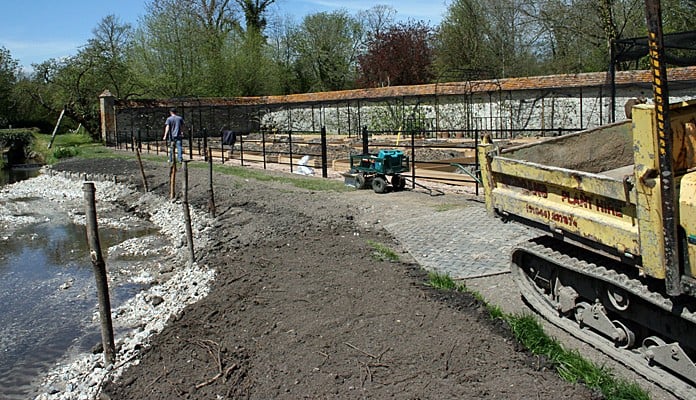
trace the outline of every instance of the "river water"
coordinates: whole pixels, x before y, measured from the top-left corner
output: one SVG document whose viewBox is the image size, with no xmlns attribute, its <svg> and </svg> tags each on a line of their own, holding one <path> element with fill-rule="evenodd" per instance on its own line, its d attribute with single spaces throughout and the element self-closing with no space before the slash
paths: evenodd
<svg viewBox="0 0 696 400">
<path fill-rule="evenodd" d="M 98 322 L 94 318 L 97 306 L 95 282 L 87 244 L 85 227 L 72 222 L 66 212 L 43 205 L 44 199 L 28 197 L 14 200 L 15 203 L 23 203 L 24 214 L 36 222 L 9 231 L 0 227 L 0 399 L 26 399 L 35 396 L 36 380 L 60 360 L 71 354 L 87 351 L 101 340 Z M 99 232 L 103 253 L 111 246 L 131 238 L 153 234 L 153 228 L 147 226 L 126 230 L 100 227 Z M 114 308 L 143 288 L 145 284 L 122 283 L 111 288 L 112 306 Z M 21 171 L 11 174 L 4 171 L 0 186 L 37 175 L 39 171 Z M 110 269 L 119 269 L 127 261 L 106 261 Z"/>
</svg>

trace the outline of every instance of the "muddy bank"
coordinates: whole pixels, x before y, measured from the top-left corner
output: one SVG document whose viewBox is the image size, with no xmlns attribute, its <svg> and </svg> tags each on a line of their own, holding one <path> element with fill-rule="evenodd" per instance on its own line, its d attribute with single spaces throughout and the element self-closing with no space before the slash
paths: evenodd
<svg viewBox="0 0 696 400">
<path fill-rule="evenodd" d="M 423 200 L 424 193 L 404 192 L 381 197 L 371 191 L 313 192 L 283 184 L 215 175 L 215 197 L 219 213 L 210 240 L 197 263 L 216 271 L 209 295 L 175 314 L 161 332 L 122 357 L 134 357 L 129 368 L 92 385 L 103 385 L 102 398 L 124 399 L 217 398 L 386 397 L 431 398 L 539 398 L 590 399 L 594 395 L 584 387 L 562 381 L 545 363 L 521 350 L 505 326 L 490 320 L 484 307 L 469 295 L 435 291 L 426 286 L 426 275 L 381 226 L 379 210 L 388 207 L 412 208 L 417 203 L 431 211 L 445 204 L 467 200 L 458 196 Z M 194 168 L 191 172 L 191 204 L 204 211 L 207 201 L 207 170 Z M 167 169 L 165 164 L 146 163 L 146 171 L 155 196 L 167 193 Z M 76 161 L 56 166 L 56 169 L 97 172 L 110 166 L 88 161 Z M 375 243 L 392 248 L 402 259 L 392 263 L 375 254 Z M 135 177 L 135 164 L 120 162 L 119 169 Z"/>
</svg>

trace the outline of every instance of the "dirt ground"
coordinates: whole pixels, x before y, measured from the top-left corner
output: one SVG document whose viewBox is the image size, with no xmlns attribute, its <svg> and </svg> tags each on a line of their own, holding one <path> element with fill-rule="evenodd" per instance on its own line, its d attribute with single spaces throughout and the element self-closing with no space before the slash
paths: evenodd
<svg viewBox="0 0 696 400">
<path fill-rule="evenodd" d="M 481 304 L 468 294 L 437 291 L 426 285 L 426 274 L 373 219 L 362 214 L 366 204 L 382 208 L 421 202 L 465 201 L 465 196 L 430 197 L 422 193 L 408 191 L 377 196 L 373 191 L 316 192 L 278 184 L 215 174 L 215 196 L 218 218 L 216 239 L 210 248 L 197 249 L 198 262 L 216 269 L 218 274 L 210 295 L 171 320 L 169 326 L 144 349 L 138 364 L 128 369 L 117 382 L 107 382 L 101 395 L 102 399 L 349 398 L 390 398 L 598 399 L 602 396 L 583 386 L 562 381 L 543 359 L 530 355 L 517 344 L 504 324 L 492 321 Z M 54 169 L 129 175 L 134 183 L 140 182 L 135 161 L 78 160 L 61 163 Z M 207 169 L 190 167 L 190 201 L 194 207 L 207 207 Z M 167 190 L 168 169 L 165 163 L 145 163 L 150 189 L 165 196 Z M 401 262 L 378 261 L 371 243 L 380 243 L 400 253 Z"/>
</svg>

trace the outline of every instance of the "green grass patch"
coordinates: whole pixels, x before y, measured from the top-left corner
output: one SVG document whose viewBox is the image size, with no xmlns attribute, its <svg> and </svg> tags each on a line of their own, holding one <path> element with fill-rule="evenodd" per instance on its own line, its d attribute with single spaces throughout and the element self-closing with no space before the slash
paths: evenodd
<svg viewBox="0 0 696 400">
<path fill-rule="evenodd" d="M 449 275 L 444 274 L 440 274 L 433 272 L 429 272 L 428 277 L 428 284 L 431 286 L 439 289 L 448 290 L 462 291 L 463 287 L 462 285 L 458 285 Z"/>
<path fill-rule="evenodd" d="M 49 164 L 53 164 L 59 160 L 72 157 L 89 158 L 118 158 L 116 157 L 128 158 L 124 155 L 121 156 L 105 148 L 102 144 L 94 142 L 87 134 L 81 133 L 68 133 L 64 134 L 56 135 L 50 149 L 49 150 L 48 145 L 51 141 L 51 135 L 47 134 L 34 134 L 35 140 L 32 147 L 33 152 L 39 155 L 44 163 Z"/>
<path fill-rule="evenodd" d="M 380 261 L 384 261 L 399 262 L 399 256 L 392 250 L 386 246 L 380 243 L 370 240 L 366 241 L 374 250 L 372 256 L 375 260 Z"/>
<path fill-rule="evenodd" d="M 298 188 L 315 191 L 330 191 L 343 192 L 353 190 L 340 181 L 313 177 L 291 176 L 286 176 L 268 173 L 268 171 L 237 166 L 231 166 L 214 164 L 213 170 L 223 174 L 237 177 L 243 179 L 252 179 L 264 182 L 274 182 L 291 185 Z M 195 168 L 209 168 L 207 163 L 200 163 L 196 162 L 189 165 Z"/>
<path fill-rule="evenodd" d="M 479 293 L 469 290 L 465 285 L 456 283 L 447 275 L 430 272 L 428 281 L 428 285 L 444 290 L 453 290 L 470 293 L 478 300 L 485 304 L 492 318 L 501 319 L 507 322 L 515 338 L 533 354 L 543 356 L 552 362 L 561 377 L 568 382 L 582 383 L 591 388 L 600 390 L 607 400 L 649 400 L 650 396 L 637 385 L 614 377 L 608 369 L 583 358 L 577 351 L 567 350 L 556 340 L 551 338 L 546 334 L 538 321 L 532 315 L 512 315 L 504 313 L 499 307 L 489 305 Z"/>
<path fill-rule="evenodd" d="M 43 157 L 43 162 L 50 164 L 67 157 L 76 157 L 88 159 L 101 158 L 135 159 L 135 154 L 131 152 L 116 152 L 100 143 L 92 141 L 88 135 L 77 133 L 56 135 L 51 149 L 47 148 L 52 135 L 40 134 L 35 134 L 35 140 L 32 149 Z M 274 182 L 291 185 L 298 188 L 315 191 L 331 191 L 342 192 L 355 190 L 345 185 L 342 181 L 312 177 L 294 176 L 285 176 L 271 173 L 267 171 L 236 166 L 213 164 L 214 171 L 243 179 L 252 179 L 265 182 Z M 165 153 L 161 155 L 147 154 L 140 154 L 143 160 L 155 162 L 167 162 L 167 157 Z M 204 162 L 190 162 L 189 168 L 208 168 L 208 164 Z M 240 184 L 240 188 L 244 187 Z"/>
</svg>

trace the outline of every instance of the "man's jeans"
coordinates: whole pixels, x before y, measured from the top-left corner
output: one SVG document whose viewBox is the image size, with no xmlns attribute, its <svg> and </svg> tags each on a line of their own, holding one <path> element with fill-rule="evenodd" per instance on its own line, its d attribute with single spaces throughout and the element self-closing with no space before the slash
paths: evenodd
<svg viewBox="0 0 696 400">
<path fill-rule="evenodd" d="M 171 163 L 174 157 L 175 147 L 178 155 L 178 162 L 181 163 L 183 162 L 183 147 L 182 142 L 184 141 L 180 138 L 172 140 L 169 143 L 169 155 L 168 159 L 170 163 Z"/>
</svg>

